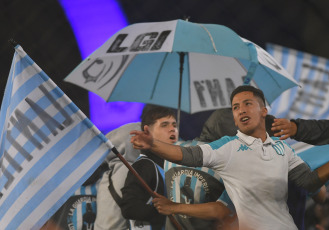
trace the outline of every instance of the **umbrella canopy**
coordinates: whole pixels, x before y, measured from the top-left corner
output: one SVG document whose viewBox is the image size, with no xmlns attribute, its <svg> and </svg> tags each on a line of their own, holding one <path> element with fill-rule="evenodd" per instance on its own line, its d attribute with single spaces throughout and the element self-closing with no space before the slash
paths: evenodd
<svg viewBox="0 0 329 230">
<path fill-rule="evenodd" d="M 174 21 L 132 24 L 119 31 L 114 35 L 70 73 L 65 80 L 80 86 L 99 95 L 107 101 L 125 101 L 149 103 L 174 108 L 190 113 L 216 109 L 230 106 L 230 94 L 235 87 L 244 84 L 253 84 L 264 91 L 266 99 L 270 103 L 284 91 L 298 84 L 295 81 L 279 63 L 264 50 L 247 40 L 243 39 L 232 30 L 222 25 L 192 23 L 184 20 L 174 20 Z"/>
</svg>

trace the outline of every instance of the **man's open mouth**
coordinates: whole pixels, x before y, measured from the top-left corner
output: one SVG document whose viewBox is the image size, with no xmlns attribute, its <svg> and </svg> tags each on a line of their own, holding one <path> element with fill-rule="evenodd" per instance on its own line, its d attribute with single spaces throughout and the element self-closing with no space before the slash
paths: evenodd
<svg viewBox="0 0 329 230">
<path fill-rule="evenodd" d="M 239 120 L 242 122 L 245 122 L 251 119 L 248 117 L 243 117 Z"/>
</svg>

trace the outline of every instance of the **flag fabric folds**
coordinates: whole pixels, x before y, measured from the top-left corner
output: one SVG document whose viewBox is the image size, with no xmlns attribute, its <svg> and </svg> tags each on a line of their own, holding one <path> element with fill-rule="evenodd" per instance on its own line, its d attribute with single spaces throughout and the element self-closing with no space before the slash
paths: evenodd
<svg viewBox="0 0 329 230">
<path fill-rule="evenodd" d="M 272 103 L 269 113 L 277 117 L 290 119 L 294 118 L 315 119 L 329 119 L 329 59 L 328 59 L 282 46 L 271 44 L 267 44 L 267 50 L 294 78 L 302 87 L 295 87 L 287 90 Z"/>
<path fill-rule="evenodd" d="M 106 138 L 72 102 L 24 51 L 18 44 L 15 48 L 15 52 L 4 95 L 0 113 L 0 129 L 1 133 L 0 144 L 0 223 L 1 229 L 39 229 L 89 177 L 104 160 L 113 147 L 112 143 Z"/>
<path fill-rule="evenodd" d="M 296 118 L 311 119 L 329 119 L 329 59 L 328 59 L 293 49 L 273 44 L 267 44 L 267 50 L 294 78 L 302 87 L 300 88 L 295 87 L 287 90 L 272 103 L 269 113 L 279 118 L 296 119 Z M 288 140 L 296 150 L 300 157 L 313 169 L 317 168 L 329 161 L 329 145 L 317 146 L 313 146 L 305 144 L 295 143 L 294 141 Z"/>
</svg>

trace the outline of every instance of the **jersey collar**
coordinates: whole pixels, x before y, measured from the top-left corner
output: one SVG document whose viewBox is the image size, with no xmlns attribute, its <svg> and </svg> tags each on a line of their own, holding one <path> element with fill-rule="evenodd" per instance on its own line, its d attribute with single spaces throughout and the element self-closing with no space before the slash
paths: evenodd
<svg viewBox="0 0 329 230">
<path fill-rule="evenodd" d="M 248 145 L 250 146 L 251 145 L 257 140 L 260 140 L 260 138 L 256 138 L 245 134 L 243 133 L 239 130 L 238 129 L 237 136 Z M 264 143 L 263 144 L 263 145 L 267 145 L 270 144 L 275 145 L 275 142 L 269 137 L 268 133 L 266 133 L 267 137 Z"/>
</svg>

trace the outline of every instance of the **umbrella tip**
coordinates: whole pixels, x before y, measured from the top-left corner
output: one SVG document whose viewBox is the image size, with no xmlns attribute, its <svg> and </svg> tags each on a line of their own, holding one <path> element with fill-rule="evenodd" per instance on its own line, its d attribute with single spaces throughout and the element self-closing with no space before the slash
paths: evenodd
<svg viewBox="0 0 329 230">
<path fill-rule="evenodd" d="M 7 41 L 15 48 L 18 44 L 13 38 L 11 38 Z"/>
<path fill-rule="evenodd" d="M 187 21 L 189 21 L 190 17 L 191 16 L 184 16 L 184 20 Z"/>
</svg>

